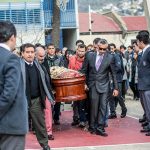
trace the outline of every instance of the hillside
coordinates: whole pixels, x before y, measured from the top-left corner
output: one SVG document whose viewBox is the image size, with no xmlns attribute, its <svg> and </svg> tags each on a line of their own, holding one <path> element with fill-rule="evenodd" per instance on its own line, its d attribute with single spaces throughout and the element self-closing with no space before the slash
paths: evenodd
<svg viewBox="0 0 150 150">
<path fill-rule="evenodd" d="M 78 0 L 79 10 L 79 12 L 88 12 L 88 8 L 89 4 L 91 6 L 91 10 L 96 11 L 103 12 L 112 10 L 113 11 L 117 12 L 119 14 L 124 16 L 125 15 L 143 15 L 144 11 L 143 4 L 143 0 Z"/>
</svg>

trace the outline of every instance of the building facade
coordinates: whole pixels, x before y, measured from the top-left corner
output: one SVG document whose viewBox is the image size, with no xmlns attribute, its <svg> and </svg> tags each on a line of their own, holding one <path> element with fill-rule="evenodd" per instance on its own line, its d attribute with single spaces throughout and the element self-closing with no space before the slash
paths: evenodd
<svg viewBox="0 0 150 150">
<path fill-rule="evenodd" d="M 52 21 L 53 19 L 53 0 L 0 0 L 0 20 L 9 20 L 14 23 L 17 29 L 17 46 L 20 46 L 21 44 L 29 42 L 34 44 L 37 43 L 46 44 L 51 42 Z M 78 36 L 78 25 L 77 16 L 78 18 L 77 11 L 78 13 L 77 6 L 77 0 L 69 0 L 66 7 L 66 11 L 60 11 L 60 30 L 61 28 L 60 37 L 60 47 L 66 46 L 70 48 L 74 48 L 74 45 L 76 40 Z"/>
</svg>

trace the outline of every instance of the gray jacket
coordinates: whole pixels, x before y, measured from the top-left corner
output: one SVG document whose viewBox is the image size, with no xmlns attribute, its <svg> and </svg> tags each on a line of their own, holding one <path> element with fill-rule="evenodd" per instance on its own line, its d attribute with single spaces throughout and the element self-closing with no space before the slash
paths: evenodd
<svg viewBox="0 0 150 150">
<path fill-rule="evenodd" d="M 14 54 L 13 54 L 9 51 L 1 47 L 0 48 L 0 56 L 2 56 L 0 60 L 0 134 L 6 134 L 23 135 L 27 133 L 28 131 L 28 116 L 27 105 L 27 101 L 25 93 L 25 80 L 23 76 L 24 72 L 21 68 L 20 61 L 18 57 Z"/>
</svg>

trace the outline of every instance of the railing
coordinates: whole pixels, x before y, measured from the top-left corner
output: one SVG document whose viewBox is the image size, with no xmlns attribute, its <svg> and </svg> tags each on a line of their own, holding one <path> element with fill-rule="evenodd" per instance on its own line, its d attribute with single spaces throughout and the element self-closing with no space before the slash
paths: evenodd
<svg viewBox="0 0 150 150">
<path fill-rule="evenodd" d="M 12 22 L 17 26 L 21 28 L 25 28 L 28 29 L 34 26 L 34 28 L 42 28 L 44 23 L 43 24 L 41 5 L 40 3 L 28 3 L 24 2 L 22 3 L 0 3 L 1 8 L 0 11 L 0 20 L 8 20 Z"/>
<path fill-rule="evenodd" d="M 52 28 L 53 9 L 53 0 L 45 0 L 43 1 L 34 3 L 30 2 L 20 2 L 4 3 L 6 2 L 0 3 L 0 20 L 9 20 L 12 22 L 19 28 L 28 30 L 29 29 L 36 28 L 40 29 L 39 28 L 45 29 L 43 28 Z M 72 28 L 76 27 L 75 8 L 75 0 L 70 0 L 68 4 L 67 2 L 67 10 L 64 12 L 61 11 L 61 25 L 60 23 L 61 28 Z"/>
<path fill-rule="evenodd" d="M 67 4 L 66 9 L 67 10 L 63 12 L 62 10 L 61 12 L 61 16 L 60 27 L 63 28 L 68 28 L 72 27 L 70 28 L 76 27 L 75 6 L 75 0 L 70 0 Z M 44 12 L 45 27 L 48 28 L 52 28 L 53 12 L 53 0 L 44 0 L 43 6 Z"/>
</svg>

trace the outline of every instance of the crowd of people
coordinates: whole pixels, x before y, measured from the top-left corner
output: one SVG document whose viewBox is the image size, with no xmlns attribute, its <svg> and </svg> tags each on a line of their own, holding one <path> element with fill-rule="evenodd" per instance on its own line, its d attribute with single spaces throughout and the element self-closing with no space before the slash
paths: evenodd
<svg viewBox="0 0 150 150">
<path fill-rule="evenodd" d="M 76 101 L 72 103 L 73 113 L 73 119 L 71 125 L 80 128 L 87 129 L 92 134 L 103 136 L 108 136 L 106 129 L 108 126 L 108 119 L 114 119 L 118 117 L 116 111 L 119 102 L 122 111 L 120 117 L 125 119 L 127 112 L 127 108 L 125 102 L 127 90 L 130 88 L 133 93 L 133 100 L 140 100 L 144 112 L 143 117 L 138 121 L 142 124 L 143 128 L 140 132 L 146 132 L 146 136 L 150 136 L 150 57 L 149 32 L 145 30 L 139 32 L 134 42 L 126 48 L 123 44 L 118 49 L 115 43 L 108 43 L 107 39 L 98 38 L 94 39 L 92 44 L 86 46 L 83 40 L 76 40 L 76 50 L 71 50 L 65 47 L 61 50 L 60 48 L 56 48 L 54 44 L 50 43 L 45 46 L 39 43 L 36 44 L 26 43 L 20 46 L 18 57 L 14 52 L 16 41 L 16 30 L 13 24 L 9 22 L 0 21 L 0 92 L 0 150 L 8 149 L 23 150 L 25 145 L 25 136 L 28 131 L 28 129 L 34 132 L 41 147 L 45 150 L 51 150 L 48 144 L 48 140 L 54 140 L 54 136 L 52 130 L 52 125 L 60 125 L 61 102 L 55 102 L 54 88 L 51 80 L 50 68 L 53 66 L 58 66 L 67 68 L 81 72 L 86 76 L 86 83 L 85 88 L 87 95 L 87 100 Z"/>
</svg>

